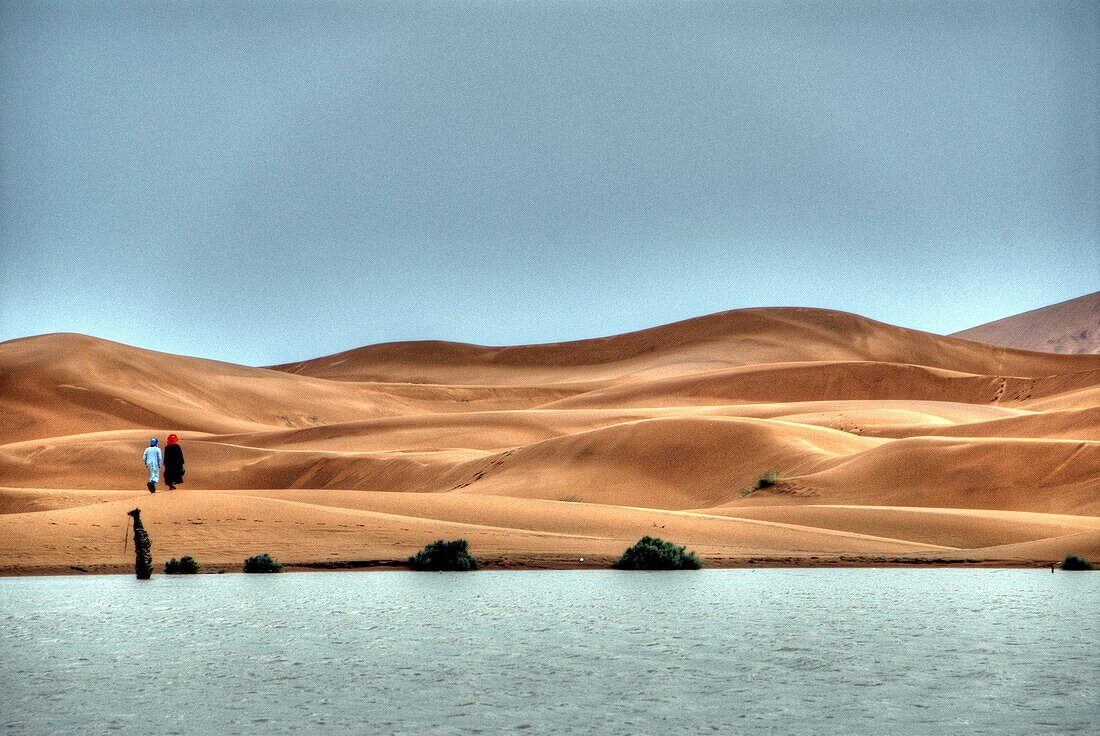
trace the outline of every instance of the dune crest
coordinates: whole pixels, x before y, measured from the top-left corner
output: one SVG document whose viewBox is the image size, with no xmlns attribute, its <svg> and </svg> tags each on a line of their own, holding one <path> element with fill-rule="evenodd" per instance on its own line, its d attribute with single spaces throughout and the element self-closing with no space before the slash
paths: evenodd
<svg viewBox="0 0 1100 736">
<path fill-rule="evenodd" d="M 0 343 L 0 573 L 125 569 L 128 563 L 118 544 L 126 513 L 138 500 L 159 560 L 191 553 L 208 569 L 230 568 L 261 548 L 297 566 L 390 565 L 440 536 L 463 536 L 489 565 L 571 566 L 580 558 L 603 563 L 644 534 L 655 533 L 695 547 L 712 564 L 1048 563 L 1068 551 L 1100 558 L 1100 355 L 1043 354 L 932 335 L 828 310 L 779 308 L 732 311 L 613 337 L 547 345 L 488 347 L 437 342 L 391 343 L 265 369 L 165 354 L 80 335 L 58 334 Z M 148 437 L 178 432 L 188 457 L 186 483 L 179 491 L 148 495 L 138 460 Z M 758 479 L 773 470 L 776 484 L 754 491 Z"/>
</svg>

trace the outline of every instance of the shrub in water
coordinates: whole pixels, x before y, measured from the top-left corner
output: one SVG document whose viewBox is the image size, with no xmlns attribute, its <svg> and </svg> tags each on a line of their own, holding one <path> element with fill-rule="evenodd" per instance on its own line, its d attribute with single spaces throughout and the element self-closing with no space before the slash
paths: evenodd
<svg viewBox="0 0 1100 736">
<path fill-rule="evenodd" d="M 244 561 L 244 572 L 249 573 L 277 573 L 282 571 L 283 565 L 273 558 L 267 553 L 263 553 L 249 558 Z"/>
<path fill-rule="evenodd" d="M 173 558 L 165 563 L 165 574 L 197 574 L 201 566 L 190 556 L 184 556 L 179 559 Z"/>
<path fill-rule="evenodd" d="M 703 565 L 694 552 L 685 552 L 685 548 L 655 537 L 645 536 L 633 546 L 627 549 L 621 557 L 613 565 L 616 569 L 633 570 L 697 570 Z"/>
<path fill-rule="evenodd" d="M 449 541 L 439 540 L 427 545 L 415 555 L 409 558 L 409 564 L 415 570 L 442 571 L 463 571 L 476 570 L 478 566 L 477 560 L 468 553 L 468 541 L 462 539 Z"/>
<path fill-rule="evenodd" d="M 1072 571 L 1091 570 L 1096 569 L 1093 563 L 1086 558 L 1077 555 L 1071 552 L 1066 555 L 1061 565 L 1062 570 Z"/>
</svg>

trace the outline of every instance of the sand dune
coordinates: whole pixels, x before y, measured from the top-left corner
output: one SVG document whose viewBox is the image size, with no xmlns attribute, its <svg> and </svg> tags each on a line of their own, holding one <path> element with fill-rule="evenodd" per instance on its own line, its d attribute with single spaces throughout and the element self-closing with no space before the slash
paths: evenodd
<svg viewBox="0 0 1100 736">
<path fill-rule="evenodd" d="M 201 359 L 166 355 L 79 335 L 62 334 L 15 340 L 0 344 L 0 383 L 6 420 L 0 430 L 0 442 L 133 427 L 174 427 L 180 430 L 225 433 L 320 425 L 336 422 L 423 412 L 435 413 L 504 408 L 556 400 L 579 392 L 578 388 L 528 386 L 430 386 L 399 384 L 340 383 Z"/>
<path fill-rule="evenodd" d="M 569 343 L 499 348 L 443 343 L 391 343 L 268 369 L 162 354 L 79 335 L 49 335 L 0 343 L 0 573 L 124 570 L 130 561 L 121 544 L 129 507 L 141 506 L 159 559 L 191 553 L 213 568 L 234 568 L 245 555 L 266 550 L 300 566 L 395 565 L 432 538 L 462 535 L 489 564 L 549 567 L 605 563 L 642 534 L 657 534 L 694 547 L 713 564 L 1046 564 L 1070 550 L 1100 557 L 1100 356 L 1039 354 L 916 332 L 841 313 L 807 309 L 755 309 L 724 313 L 624 335 Z M 149 436 L 179 433 L 189 462 L 182 490 L 147 494 L 140 457 Z M 749 490 L 769 470 L 779 473 L 774 487 Z"/>
<path fill-rule="evenodd" d="M 1074 299 L 1012 316 L 955 333 L 955 337 L 1014 348 L 1065 354 L 1100 354 L 1100 291 Z"/>
<path fill-rule="evenodd" d="M 990 350 L 987 346 L 896 327 L 846 313 L 806 308 L 767 308 L 730 311 L 627 334 L 567 343 L 496 348 L 437 342 L 407 342 L 371 346 L 312 360 L 272 367 L 292 374 L 350 381 L 406 381 L 416 383 L 526 384 L 533 381 L 619 380 L 630 377 L 664 377 L 720 368 L 791 362 L 866 361 L 919 365 L 975 374 L 1035 377 L 1100 368 L 1100 357 L 1083 362 L 1052 355 L 1035 355 L 1017 350 Z"/>
</svg>

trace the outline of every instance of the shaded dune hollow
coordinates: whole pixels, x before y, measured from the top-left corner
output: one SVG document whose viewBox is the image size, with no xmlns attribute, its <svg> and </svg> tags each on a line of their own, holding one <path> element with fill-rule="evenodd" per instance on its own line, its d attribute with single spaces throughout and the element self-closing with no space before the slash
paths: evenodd
<svg viewBox="0 0 1100 736">
<path fill-rule="evenodd" d="M 437 342 L 394 343 L 265 368 L 157 353 L 82 335 L 45 335 L 0 343 L 0 574 L 123 571 L 133 562 L 121 544 L 129 509 L 140 505 L 157 563 L 189 553 L 211 570 L 238 569 L 242 558 L 265 550 L 298 569 L 395 566 L 433 539 L 462 537 L 489 567 L 576 567 L 606 564 L 644 534 L 660 536 L 694 548 L 710 565 L 1048 565 L 1070 552 L 1100 559 L 1100 355 L 1031 352 L 908 330 L 836 311 L 779 308 L 732 311 L 623 335 L 566 343 L 497 348 Z M 178 433 L 188 459 L 186 481 L 178 490 L 148 494 L 141 454 L 150 437 Z"/>
</svg>

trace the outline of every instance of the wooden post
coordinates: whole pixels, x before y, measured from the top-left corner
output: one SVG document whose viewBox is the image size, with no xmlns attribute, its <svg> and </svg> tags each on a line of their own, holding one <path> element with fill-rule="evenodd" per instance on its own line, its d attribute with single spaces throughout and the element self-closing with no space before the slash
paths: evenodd
<svg viewBox="0 0 1100 736">
<path fill-rule="evenodd" d="M 151 578 L 153 567 L 153 563 L 151 555 L 151 540 L 140 519 L 140 509 L 136 508 L 127 513 L 133 518 L 133 533 L 135 549 L 135 572 L 137 579 L 146 580 Z"/>
</svg>

